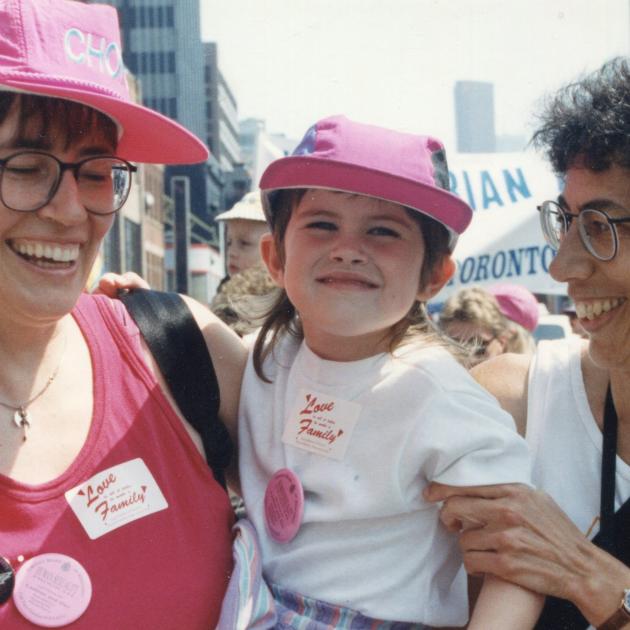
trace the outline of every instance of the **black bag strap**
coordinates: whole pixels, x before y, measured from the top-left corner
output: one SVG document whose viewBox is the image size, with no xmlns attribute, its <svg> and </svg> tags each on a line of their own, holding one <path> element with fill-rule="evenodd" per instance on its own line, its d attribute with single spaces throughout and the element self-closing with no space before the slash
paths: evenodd
<svg viewBox="0 0 630 630">
<path fill-rule="evenodd" d="M 233 445 L 227 428 L 219 418 L 220 392 L 213 364 L 204 338 L 188 307 L 179 294 L 141 289 L 121 293 L 120 298 L 142 334 L 182 414 L 200 435 L 206 454 L 206 459 L 217 482 L 226 488 L 224 469 L 228 466 L 232 455 Z"/>
</svg>

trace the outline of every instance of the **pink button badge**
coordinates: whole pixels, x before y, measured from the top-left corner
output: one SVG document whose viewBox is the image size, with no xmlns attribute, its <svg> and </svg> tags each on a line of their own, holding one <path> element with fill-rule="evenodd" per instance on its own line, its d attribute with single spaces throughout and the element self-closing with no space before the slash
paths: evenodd
<svg viewBox="0 0 630 630">
<path fill-rule="evenodd" d="M 264 513 L 266 526 L 270 536 L 278 543 L 288 543 L 295 537 L 301 525 L 304 508 L 304 494 L 300 480 L 294 472 L 285 468 L 276 472 L 268 483 L 265 493 L 264 502 Z"/>
<path fill-rule="evenodd" d="M 13 598 L 18 611 L 29 621 L 38 626 L 55 628 L 68 625 L 80 617 L 88 607 L 92 593 L 91 581 L 88 574 L 80 563 L 65 554 L 47 553 L 30 558 L 17 570 Z"/>
</svg>

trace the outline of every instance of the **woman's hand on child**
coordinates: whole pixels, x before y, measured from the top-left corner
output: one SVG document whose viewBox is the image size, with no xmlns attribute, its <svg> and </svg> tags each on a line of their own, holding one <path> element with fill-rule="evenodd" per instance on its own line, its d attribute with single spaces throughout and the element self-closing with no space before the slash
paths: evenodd
<svg viewBox="0 0 630 630">
<path fill-rule="evenodd" d="M 575 603 L 591 623 L 603 621 L 605 617 L 600 610 L 614 610 L 614 601 L 605 606 L 603 602 L 609 592 L 616 593 L 614 584 L 630 577 L 629 568 L 591 543 L 584 532 L 580 531 L 549 495 L 524 485 L 514 484 L 457 488 L 431 483 L 423 492 L 427 501 L 444 501 L 440 519 L 450 531 L 462 531 L 462 524 L 477 521 L 479 525 L 464 529 L 460 536 L 460 546 L 467 572 L 474 575 L 489 573 L 533 591 L 567 599 Z"/>
<path fill-rule="evenodd" d="M 116 298 L 120 289 L 133 289 L 137 288 L 146 289 L 150 289 L 149 284 L 140 276 L 134 272 L 127 272 L 123 274 L 119 274 L 108 272 L 101 277 L 98 286 L 93 292 L 99 294 L 103 294 L 111 298 Z"/>
</svg>

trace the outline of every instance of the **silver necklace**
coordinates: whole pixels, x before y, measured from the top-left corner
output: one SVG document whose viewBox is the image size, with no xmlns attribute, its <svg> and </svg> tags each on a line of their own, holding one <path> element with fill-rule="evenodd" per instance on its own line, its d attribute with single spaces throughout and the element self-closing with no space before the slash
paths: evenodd
<svg viewBox="0 0 630 630">
<path fill-rule="evenodd" d="M 49 377 L 41 390 L 37 394 L 21 404 L 14 405 L 0 400 L 0 406 L 4 407 L 14 412 L 13 421 L 15 425 L 23 430 L 23 442 L 27 440 L 27 434 L 31 427 L 32 417 L 28 411 L 28 407 L 45 393 L 57 376 L 64 358 L 67 342 L 67 335 L 64 341 L 64 347 L 58 365 Z"/>
</svg>

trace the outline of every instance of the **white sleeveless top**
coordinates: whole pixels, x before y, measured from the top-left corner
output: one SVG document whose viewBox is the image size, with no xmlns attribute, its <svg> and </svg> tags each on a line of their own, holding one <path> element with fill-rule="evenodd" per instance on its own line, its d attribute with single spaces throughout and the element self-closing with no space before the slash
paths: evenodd
<svg viewBox="0 0 630 630">
<path fill-rule="evenodd" d="M 599 531 L 599 520 L 601 485 L 602 434 L 590 410 L 582 376 L 580 356 L 581 340 L 577 337 L 567 340 L 543 341 L 538 344 L 537 351 L 530 366 L 526 439 L 530 446 L 533 458 L 533 482 L 553 498 L 583 533 L 591 538 Z M 617 456 L 615 504 L 617 510 L 630 495 L 630 467 Z"/>
</svg>

